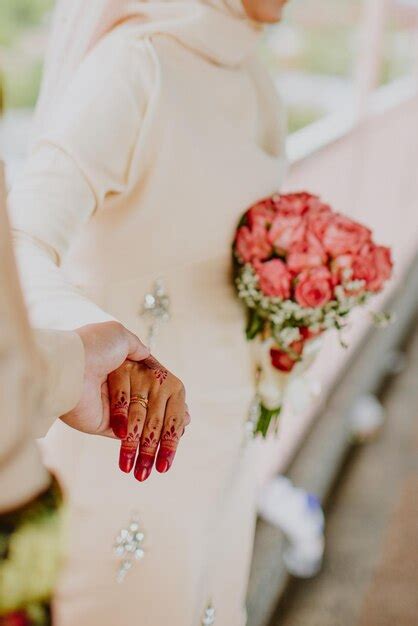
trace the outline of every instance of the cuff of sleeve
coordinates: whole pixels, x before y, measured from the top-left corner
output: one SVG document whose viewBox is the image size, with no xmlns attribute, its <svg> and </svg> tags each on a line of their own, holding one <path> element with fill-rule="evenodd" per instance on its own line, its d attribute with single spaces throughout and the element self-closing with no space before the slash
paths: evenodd
<svg viewBox="0 0 418 626">
<path fill-rule="evenodd" d="M 36 339 L 46 366 L 46 373 L 43 386 L 45 391 L 41 408 L 42 419 L 35 426 L 35 437 L 44 437 L 56 418 L 72 410 L 80 400 L 83 386 L 85 362 L 84 347 L 81 339 L 77 333 L 68 331 L 36 331 Z"/>
</svg>

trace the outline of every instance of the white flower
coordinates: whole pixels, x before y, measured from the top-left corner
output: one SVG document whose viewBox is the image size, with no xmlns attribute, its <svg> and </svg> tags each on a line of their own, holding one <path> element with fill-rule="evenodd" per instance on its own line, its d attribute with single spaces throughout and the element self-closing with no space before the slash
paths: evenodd
<svg viewBox="0 0 418 626">
<path fill-rule="evenodd" d="M 281 346 L 285 347 L 289 347 L 293 342 L 299 340 L 301 336 L 300 333 L 299 328 L 295 327 L 287 327 L 279 332 L 279 338 Z"/>
</svg>

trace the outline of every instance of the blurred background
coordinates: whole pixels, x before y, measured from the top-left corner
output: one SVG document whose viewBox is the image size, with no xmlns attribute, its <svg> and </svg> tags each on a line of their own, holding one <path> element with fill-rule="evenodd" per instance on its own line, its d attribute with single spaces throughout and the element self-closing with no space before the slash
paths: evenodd
<svg viewBox="0 0 418 626">
<path fill-rule="evenodd" d="M 418 622 L 418 438 L 417 412 L 418 338 L 416 327 L 418 300 L 418 12 L 418 0 L 291 0 L 281 25 L 268 28 L 259 50 L 287 107 L 289 172 L 285 186 L 289 190 L 310 189 L 340 210 L 371 225 L 379 241 L 394 248 L 395 278 L 376 306 L 396 313 L 396 323 L 382 331 L 373 329 L 366 314 L 358 315 L 346 335 L 350 348 L 343 350 L 331 333 L 307 380 L 308 395 L 284 414 L 280 439 L 269 443 L 266 449 L 263 487 L 248 602 L 249 626 L 417 626 Z M 37 97 L 53 0 L 0 0 L 0 155 L 6 162 L 9 183 L 19 171 L 28 143 L 32 111 Z"/>
<path fill-rule="evenodd" d="M 364 0 L 292 0 L 286 12 L 286 19 L 280 26 L 271 28 L 260 52 L 277 80 L 277 84 L 289 108 L 289 128 L 292 133 L 331 113 L 354 104 L 356 97 L 356 78 L 361 71 L 359 51 L 361 46 L 364 9 Z M 8 110 L 31 109 L 36 101 L 42 70 L 42 61 L 47 37 L 49 17 L 54 0 L 0 0 L 0 53 L 3 107 Z M 417 3 L 413 0 L 396 0 L 388 3 L 388 15 L 381 41 L 381 62 L 376 86 L 386 85 L 413 72 L 416 53 Z M 380 0 L 379 4 L 385 5 L 385 0 Z"/>
</svg>

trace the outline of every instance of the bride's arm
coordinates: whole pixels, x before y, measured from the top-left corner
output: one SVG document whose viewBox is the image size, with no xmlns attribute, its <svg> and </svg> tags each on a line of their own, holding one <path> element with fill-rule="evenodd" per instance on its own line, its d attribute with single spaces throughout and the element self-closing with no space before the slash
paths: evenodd
<svg viewBox="0 0 418 626">
<path fill-rule="evenodd" d="M 8 201 L 22 283 L 33 323 L 40 327 L 71 328 L 94 322 L 108 321 L 112 318 L 84 296 L 66 280 L 60 268 L 61 263 L 74 239 L 94 212 L 99 209 L 107 194 L 123 192 L 128 182 L 130 162 L 140 135 L 150 89 L 147 50 L 144 45 L 120 35 L 114 34 L 104 39 L 82 64 L 68 88 L 46 133 L 38 143 L 29 158 L 24 172 L 11 191 Z"/>
<path fill-rule="evenodd" d="M 95 209 L 95 200 L 92 192 L 75 163 L 57 148 L 50 146 L 43 146 L 30 158 L 22 179 L 13 189 L 9 197 L 9 206 L 12 218 L 14 243 L 22 284 L 32 323 L 38 327 L 49 327 L 59 329 L 67 329 L 94 322 L 108 321 L 112 318 L 85 297 L 63 276 L 60 266 L 73 238 Z"/>
</svg>

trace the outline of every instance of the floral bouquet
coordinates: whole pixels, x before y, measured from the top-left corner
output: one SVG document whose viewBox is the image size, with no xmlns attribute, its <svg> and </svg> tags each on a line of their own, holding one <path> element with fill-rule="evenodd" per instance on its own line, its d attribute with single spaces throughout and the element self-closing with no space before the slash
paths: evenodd
<svg viewBox="0 0 418 626">
<path fill-rule="evenodd" d="M 282 195 L 276 194 L 253 205 L 243 216 L 238 226 L 233 245 L 234 273 L 238 296 L 246 306 L 248 317 L 246 332 L 247 339 L 253 342 L 257 368 L 257 396 L 252 418 L 253 432 L 266 436 L 271 424 L 277 424 L 288 382 L 301 374 L 312 362 L 320 347 L 322 332 L 335 327 L 339 332 L 345 325 L 347 316 L 354 307 L 365 304 L 373 294 L 379 293 L 391 275 L 392 263 L 390 250 L 375 243 L 368 228 L 334 211 L 318 197 L 305 192 Z M 384 322 L 388 317 L 378 313 L 376 321 Z"/>
</svg>

